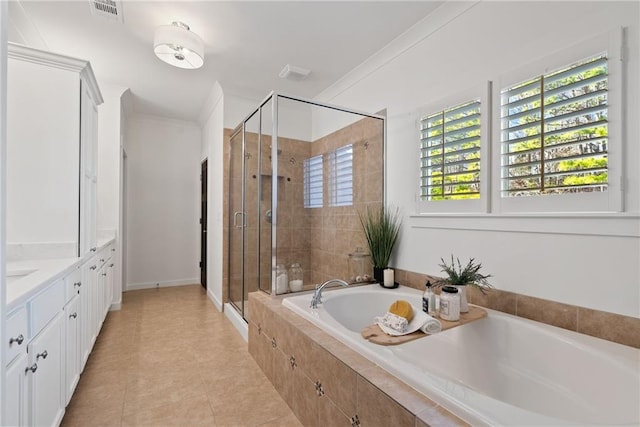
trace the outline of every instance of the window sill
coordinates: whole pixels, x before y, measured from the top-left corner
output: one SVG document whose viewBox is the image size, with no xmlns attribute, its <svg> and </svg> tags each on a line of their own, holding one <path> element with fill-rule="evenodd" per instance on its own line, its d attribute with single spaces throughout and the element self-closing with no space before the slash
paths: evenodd
<svg viewBox="0 0 640 427">
<path fill-rule="evenodd" d="M 409 224 L 411 228 L 463 230 L 555 234 L 597 236 L 640 237 L 640 213 L 615 213 L 591 212 L 589 213 L 537 213 L 515 214 L 463 213 L 423 213 L 410 215 Z"/>
</svg>

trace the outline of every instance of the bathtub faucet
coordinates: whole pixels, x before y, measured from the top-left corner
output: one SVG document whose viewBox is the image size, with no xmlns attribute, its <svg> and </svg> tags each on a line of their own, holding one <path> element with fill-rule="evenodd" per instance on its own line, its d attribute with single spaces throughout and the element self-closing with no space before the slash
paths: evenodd
<svg viewBox="0 0 640 427">
<path fill-rule="evenodd" d="M 344 286 L 349 286 L 349 283 L 343 280 L 339 279 L 332 279 L 325 282 L 320 285 L 316 285 L 315 291 L 311 299 L 310 308 L 317 309 L 318 305 L 322 303 L 322 297 L 321 299 L 322 290 L 327 286 L 333 283 L 341 284 L 339 285 Z"/>
</svg>

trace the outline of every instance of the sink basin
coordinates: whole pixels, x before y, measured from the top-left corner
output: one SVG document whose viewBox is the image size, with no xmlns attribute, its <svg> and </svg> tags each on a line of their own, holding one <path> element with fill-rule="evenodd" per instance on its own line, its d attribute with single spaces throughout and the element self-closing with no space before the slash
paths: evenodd
<svg viewBox="0 0 640 427">
<path fill-rule="evenodd" d="M 11 270 L 7 271 L 7 285 L 11 284 L 37 271 L 37 269 L 17 269 L 15 270 Z"/>
</svg>

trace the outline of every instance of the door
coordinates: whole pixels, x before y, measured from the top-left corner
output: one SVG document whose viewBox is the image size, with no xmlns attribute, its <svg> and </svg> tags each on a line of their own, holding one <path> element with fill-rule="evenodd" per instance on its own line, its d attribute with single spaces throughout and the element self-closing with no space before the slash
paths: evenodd
<svg viewBox="0 0 640 427">
<path fill-rule="evenodd" d="M 208 202 L 207 195 L 208 162 L 206 158 L 202 163 L 201 168 L 201 214 L 200 218 L 201 238 L 201 247 L 200 268 L 201 284 L 203 288 L 207 289 L 207 214 L 207 204 Z"/>
</svg>

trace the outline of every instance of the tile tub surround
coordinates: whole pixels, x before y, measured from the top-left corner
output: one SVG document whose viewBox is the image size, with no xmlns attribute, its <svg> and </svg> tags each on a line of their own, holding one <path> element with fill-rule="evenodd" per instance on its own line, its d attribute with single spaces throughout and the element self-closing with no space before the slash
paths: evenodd
<svg viewBox="0 0 640 427">
<path fill-rule="evenodd" d="M 493 289 L 485 294 L 471 287 L 466 294 L 470 303 L 565 329 L 599 338 L 640 349 L 640 318 L 605 312 L 538 298 L 497 289 Z M 403 285 L 422 290 L 427 280 L 436 281 L 437 277 L 399 269 L 395 269 L 395 280 Z"/>
<path fill-rule="evenodd" d="M 282 297 L 271 297 L 261 292 L 254 292 L 249 295 L 249 304 L 252 315 L 249 324 L 249 352 L 304 426 L 350 426 L 355 416 L 362 426 L 464 426 L 468 424 L 347 346 L 281 305 Z"/>
</svg>

